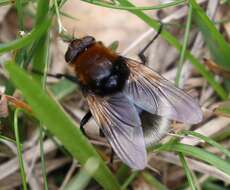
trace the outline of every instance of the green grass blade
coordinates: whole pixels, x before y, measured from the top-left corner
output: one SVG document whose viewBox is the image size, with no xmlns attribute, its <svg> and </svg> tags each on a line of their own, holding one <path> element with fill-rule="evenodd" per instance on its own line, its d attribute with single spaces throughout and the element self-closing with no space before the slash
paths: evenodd
<svg viewBox="0 0 230 190">
<path fill-rule="evenodd" d="M 0 0 L 0 6 L 5 6 L 13 3 L 12 2 L 11 0 L 10 0 Z"/>
<path fill-rule="evenodd" d="M 117 179 L 120 183 L 121 184 L 125 183 L 126 178 L 127 179 L 131 172 L 130 168 L 126 165 L 124 164 L 122 164 L 117 171 L 116 176 Z"/>
<path fill-rule="evenodd" d="M 208 143 L 214 147 L 215 147 L 225 154 L 227 156 L 230 158 L 230 151 L 225 148 L 220 144 L 210 138 L 203 135 L 199 133 L 193 131 L 189 131 L 185 130 L 180 133 L 182 134 L 189 135 L 199 138 Z"/>
<path fill-rule="evenodd" d="M 78 18 L 71 15 L 65 12 L 61 11 L 60 10 L 60 15 L 61 15 L 72 20 L 76 21 L 80 20 Z"/>
<path fill-rule="evenodd" d="M 185 173 L 187 177 L 189 184 L 192 190 L 196 190 L 196 188 L 193 177 L 192 173 L 189 168 L 186 160 L 185 159 L 184 155 L 182 154 L 184 153 L 179 152 L 178 154 L 183 167 L 185 171 Z"/>
<path fill-rule="evenodd" d="M 39 81 L 43 88 L 44 89 L 45 89 L 46 79 L 46 71 L 48 66 L 49 52 L 49 31 L 48 33 L 42 36 L 41 37 L 41 38 L 37 40 L 37 44 L 39 49 L 37 49 L 36 53 L 33 58 L 33 69 L 36 70 L 41 71 L 45 74 L 43 76 L 35 75 L 36 79 Z M 44 189 L 47 190 L 48 190 L 48 184 L 46 174 L 45 157 L 43 145 L 43 139 L 44 133 L 43 128 L 40 128 L 39 131 L 39 142 L 40 146 L 41 162 L 42 174 L 44 182 Z"/>
<path fill-rule="evenodd" d="M 54 0 L 54 6 L 57 20 L 58 26 L 58 33 L 61 33 L 66 30 L 64 28 L 62 25 L 61 19 L 59 11 L 58 3 L 57 0 Z"/>
<path fill-rule="evenodd" d="M 109 48 L 113 51 L 116 52 L 117 48 L 118 50 L 119 42 L 117 41 L 115 41 L 111 43 L 108 47 Z"/>
<path fill-rule="evenodd" d="M 41 165 L 42 175 L 44 183 L 44 189 L 46 190 L 50 189 L 48 187 L 48 182 L 46 174 L 46 169 L 45 160 L 44 147 L 43 142 L 44 134 L 45 134 L 43 130 L 44 129 L 40 127 L 39 130 L 39 144 L 41 161 Z"/>
<path fill-rule="evenodd" d="M 39 81 L 40 81 L 40 84 L 44 86 L 45 84 L 46 78 L 46 74 L 48 65 L 49 57 L 49 32 L 45 35 L 41 36 L 41 38 L 37 39 L 36 42 L 36 54 L 34 54 L 33 59 L 32 65 L 33 69 L 34 70 L 39 71 L 43 73 L 43 75 L 40 75 L 34 74 L 34 78 Z"/>
<path fill-rule="evenodd" d="M 19 29 L 23 31 L 24 29 L 24 17 L 23 13 L 24 9 L 22 5 L 22 0 L 16 0 L 15 2 L 15 6 L 17 11 L 17 15 L 19 23 Z"/>
<path fill-rule="evenodd" d="M 18 122 L 18 114 L 20 110 L 18 109 L 16 109 L 14 115 L 14 129 L 16 141 L 17 149 L 19 164 L 21 177 L 22 179 L 23 190 L 27 190 L 26 177 L 23 161 L 22 152 L 23 151 L 22 148 L 19 137 Z"/>
<path fill-rule="evenodd" d="M 38 2 L 37 5 L 36 17 L 35 24 L 37 26 L 43 23 L 47 18 L 46 18 L 48 14 L 49 8 L 49 1 L 41 0 L 36 1 Z"/>
<path fill-rule="evenodd" d="M 213 182 L 205 182 L 202 186 L 202 190 L 229 190 L 229 187 L 228 186 L 224 187 L 223 185 L 217 183 L 217 184 Z"/>
<path fill-rule="evenodd" d="M 171 2 L 158 5 L 154 6 L 150 6 L 140 7 L 127 6 L 115 5 L 110 3 L 106 3 L 102 1 L 94 0 L 95 1 L 89 0 L 81 0 L 81 1 L 96 5 L 100 6 L 114 9 L 127 10 L 157 10 L 167 8 L 173 6 L 177 6 L 183 4 L 184 4 L 185 0 L 179 0 Z"/>
<path fill-rule="evenodd" d="M 22 0 L 16 0 L 15 2 L 16 12 L 17 10 L 17 15 L 19 26 L 19 36 L 21 36 L 20 32 L 23 32 L 24 34 L 24 21 L 25 13 L 24 15 L 25 9 L 25 7 L 21 4 L 23 4 Z M 24 66 L 24 62 L 26 57 L 27 57 L 27 47 L 24 47 L 20 49 L 16 52 L 15 57 L 15 62 L 21 66 L 22 67 Z"/>
<path fill-rule="evenodd" d="M 124 190 L 128 187 L 131 182 L 136 178 L 139 173 L 138 171 L 133 171 L 135 172 L 131 172 L 133 173 L 127 178 L 123 184 L 121 189 Z"/>
<path fill-rule="evenodd" d="M 188 14 L 188 16 L 186 24 L 184 39 L 180 55 L 179 63 L 178 63 L 176 75 L 175 83 L 178 87 L 179 86 L 179 82 L 181 73 L 183 66 L 184 63 L 186 50 L 188 45 L 189 37 L 189 32 L 191 27 L 192 13 L 192 7 L 193 6 L 189 5 Z"/>
<path fill-rule="evenodd" d="M 24 47 L 33 42 L 33 41 L 41 36 L 46 32 L 49 27 L 51 23 L 51 20 L 49 19 L 45 20 L 44 19 L 43 23 L 36 27 L 28 34 L 24 36 L 23 37 L 10 42 L 2 44 L 0 44 L 0 53 L 2 53 L 10 51 Z"/>
<path fill-rule="evenodd" d="M 98 160 L 91 158 L 90 158 L 83 167 L 80 171 L 70 182 L 65 189 L 66 190 L 81 190 L 85 189 L 90 180 L 92 176 L 96 171 L 97 170 L 99 165 Z"/>
<path fill-rule="evenodd" d="M 44 73 L 44 76 L 36 75 L 35 78 L 40 81 L 43 86 L 45 85 L 46 76 L 46 68 L 48 67 L 49 51 L 49 32 L 47 32 L 38 38 L 36 38 L 36 51 L 35 49 L 36 55 L 35 53 L 33 57 L 33 61 L 32 65 L 33 69 Z M 35 25 L 37 28 L 41 23 L 42 25 L 43 21 L 47 19 L 47 17 L 49 9 L 49 2 L 45 0 L 39 0 L 38 2 L 37 9 Z"/>
<path fill-rule="evenodd" d="M 5 64 L 5 68 L 9 74 L 10 78 L 17 88 L 19 88 L 26 99 L 32 108 L 34 113 L 38 119 L 42 122 L 51 133 L 57 137 L 71 154 L 83 165 L 84 165 L 89 158 L 94 157 L 99 160 L 99 169 L 95 172 L 94 177 L 102 186 L 104 189 L 113 190 L 119 190 L 120 188 L 118 183 L 115 178 L 102 160 L 98 155 L 96 151 L 92 146 L 87 140 L 85 136 L 81 133 L 79 128 L 76 127 L 74 123 L 69 116 L 64 113 L 59 105 L 50 97 L 45 93 L 40 85 L 31 77 L 24 71 L 12 62 L 8 62 Z"/>
<path fill-rule="evenodd" d="M 182 144 L 178 143 L 173 143 L 171 144 L 166 144 L 162 145 L 155 150 L 158 151 L 174 151 L 183 153 L 186 155 L 194 157 L 204 161 L 214 166 L 222 171 L 227 174 L 230 175 L 230 164 L 224 160 L 213 154 L 202 149 L 189 145 Z"/>
<path fill-rule="evenodd" d="M 195 0 L 191 0 L 190 2 L 192 6 L 193 10 L 193 18 L 199 29 L 203 35 L 205 41 L 216 63 L 220 65 L 222 68 L 226 69 L 230 69 L 230 47 L 223 37 L 218 31 L 213 23 L 202 9 L 196 2 Z"/>
<path fill-rule="evenodd" d="M 225 105 L 221 106 L 215 109 L 215 112 L 226 116 L 226 117 L 230 117 L 230 107 L 224 106 Z"/>
<path fill-rule="evenodd" d="M 0 135 L 0 143 L 2 141 L 6 141 L 10 142 L 14 144 L 16 144 L 16 141 L 10 138 L 6 137 L 2 135 Z"/>
<path fill-rule="evenodd" d="M 32 65 L 32 69 L 43 72 L 43 76 L 36 75 L 35 77 L 41 84 L 43 88 L 44 89 L 45 89 L 46 81 L 46 71 L 48 67 L 49 57 L 49 31 L 48 31 L 38 38 L 36 40 L 36 54 L 34 54 L 33 59 Z M 44 190 L 48 190 L 48 182 L 46 174 L 45 156 L 44 152 L 43 139 L 45 134 L 43 128 L 39 127 L 39 141 L 41 160 L 41 165 L 42 173 L 44 184 Z M 39 26 L 43 21 L 47 19 L 47 16 L 49 12 L 49 1 L 43 0 L 38 0 L 37 7 L 35 26 Z"/>
<path fill-rule="evenodd" d="M 226 91 L 223 88 L 215 79 L 213 75 L 206 69 L 204 65 L 203 65 L 188 51 L 186 51 L 186 59 L 187 59 L 192 63 L 195 68 L 209 83 L 217 93 L 222 99 L 227 99 L 228 95 Z M 153 19 L 141 11 L 139 10 L 131 10 L 133 11 L 129 11 L 141 19 L 145 22 L 151 27 L 157 30 L 158 30 L 159 26 L 159 22 Z M 181 51 L 181 45 L 175 37 L 164 29 L 161 33 L 161 35 L 167 42 L 173 46 L 179 51 Z M 118 0 L 122 6 L 133 6 L 129 1 L 125 0 Z"/>
<path fill-rule="evenodd" d="M 166 187 L 161 183 L 153 176 L 147 172 L 142 172 L 142 175 L 145 181 L 149 184 L 154 188 L 158 190 L 168 190 L 168 188 Z"/>
</svg>

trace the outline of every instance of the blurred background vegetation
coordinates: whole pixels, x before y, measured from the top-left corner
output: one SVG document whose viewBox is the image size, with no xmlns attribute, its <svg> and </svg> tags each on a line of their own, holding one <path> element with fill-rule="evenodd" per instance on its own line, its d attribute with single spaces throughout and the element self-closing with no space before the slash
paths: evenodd
<svg viewBox="0 0 230 190">
<path fill-rule="evenodd" d="M 226 0 L 211 0 L 141 1 L 113 0 L 109 1 L 95 0 L 54 0 L 50 1 L 42 0 L 0 0 L 0 150 L 0 190 L 17 189 L 27 189 L 38 190 L 43 189 L 94 190 L 98 189 L 171 190 L 192 189 L 203 190 L 225 190 L 230 189 L 230 139 L 230 103 L 229 99 L 230 85 L 230 2 Z M 154 42 L 146 53 L 149 67 L 157 71 L 193 96 L 201 105 L 204 115 L 204 120 L 198 125 L 190 125 L 172 122 L 170 134 L 149 151 L 148 166 L 144 171 L 133 171 L 123 164 L 116 158 L 112 168 L 108 163 L 111 149 L 106 140 L 99 136 L 99 130 L 93 119 L 85 126 L 89 138 L 84 137 L 78 128 L 80 120 L 87 110 L 87 105 L 79 90 L 78 86 L 64 79 L 58 80 L 47 77 L 45 73 L 71 73 L 64 60 L 64 54 L 68 45 L 66 39 L 88 35 L 92 35 L 98 40 L 102 41 L 120 54 L 136 59 L 138 53 L 154 35 L 159 28 L 160 22 L 164 24 L 163 30 L 159 38 Z M 30 73 L 31 69 L 39 70 L 45 75 L 41 76 Z"/>
</svg>

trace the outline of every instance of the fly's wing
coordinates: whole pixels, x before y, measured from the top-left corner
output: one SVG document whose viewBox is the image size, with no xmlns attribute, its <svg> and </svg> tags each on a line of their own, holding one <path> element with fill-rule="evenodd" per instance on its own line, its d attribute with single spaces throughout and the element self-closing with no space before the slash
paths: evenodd
<svg viewBox="0 0 230 190">
<path fill-rule="evenodd" d="M 180 89 L 176 87 L 170 82 L 149 68 L 133 60 L 127 59 L 126 58 L 126 62 L 130 70 L 130 76 L 127 84 L 125 90 L 125 92 L 136 105 L 141 108 L 151 113 L 181 122 L 193 124 L 199 123 L 202 119 L 202 112 L 199 106 L 193 98 Z"/>
<path fill-rule="evenodd" d="M 125 163 L 132 168 L 138 170 L 142 169 L 146 166 L 147 162 L 147 155 L 146 151 L 144 138 L 140 119 L 136 109 L 132 102 L 122 93 L 118 93 L 106 98 L 100 98 L 93 95 L 86 96 L 90 110 L 94 118 L 101 128 L 104 134 L 108 140 L 118 157 Z"/>
</svg>

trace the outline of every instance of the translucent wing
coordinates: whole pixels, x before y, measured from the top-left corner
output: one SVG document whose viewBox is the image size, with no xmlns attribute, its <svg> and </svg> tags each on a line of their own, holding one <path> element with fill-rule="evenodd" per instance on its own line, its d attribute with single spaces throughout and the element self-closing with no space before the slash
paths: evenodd
<svg viewBox="0 0 230 190">
<path fill-rule="evenodd" d="M 193 124 L 199 123 L 202 119 L 202 112 L 199 106 L 193 98 L 180 89 L 176 87 L 170 82 L 149 68 L 133 60 L 127 59 L 127 64 L 130 70 L 130 76 L 126 87 L 125 92 L 136 105 L 141 108 L 153 114 L 154 114 L 182 122 Z"/>
<path fill-rule="evenodd" d="M 104 134 L 108 140 L 118 157 L 125 163 L 134 169 L 142 169 L 146 166 L 147 162 L 147 155 L 146 151 L 144 138 L 140 119 L 136 109 L 132 102 L 122 93 L 118 93 L 111 96 L 107 98 L 100 98 L 93 95 L 88 95 L 87 99 L 90 110 L 94 118 L 101 128 Z"/>
</svg>

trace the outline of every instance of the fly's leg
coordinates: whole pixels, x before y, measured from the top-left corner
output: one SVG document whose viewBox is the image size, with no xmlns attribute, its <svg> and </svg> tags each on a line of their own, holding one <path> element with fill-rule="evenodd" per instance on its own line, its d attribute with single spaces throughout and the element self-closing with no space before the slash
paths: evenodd
<svg viewBox="0 0 230 190">
<path fill-rule="evenodd" d="M 87 136 L 87 135 L 84 129 L 84 125 L 89 121 L 92 116 L 92 114 L 89 110 L 85 115 L 80 122 L 80 129 L 85 136 Z"/>
<path fill-rule="evenodd" d="M 105 137 L 105 136 L 101 128 L 99 128 L 99 136 L 101 137 Z"/>
<path fill-rule="evenodd" d="M 114 160 L 114 154 L 115 154 L 113 149 L 111 146 L 111 150 L 109 163 L 112 165 Z M 99 135 L 102 137 L 106 137 L 105 136 L 102 129 L 100 127 L 99 131 Z"/>
<path fill-rule="evenodd" d="M 152 39 L 149 43 L 148 41 L 148 44 L 138 53 L 138 57 L 141 59 L 142 63 L 143 64 L 145 65 L 147 61 L 147 59 L 145 55 L 144 54 L 145 52 L 154 41 L 155 41 L 162 31 L 163 27 L 163 23 L 160 23 L 159 29 L 158 30 L 156 34 Z"/>
<path fill-rule="evenodd" d="M 47 73 L 46 75 L 50 77 L 56 78 L 59 79 L 64 78 L 74 83 L 80 84 L 79 83 L 78 79 L 74 76 L 66 74 L 59 73 L 55 74 L 53 74 Z M 36 70 L 32 70 L 32 73 L 40 75 L 44 75 L 45 74 L 41 72 Z"/>
<path fill-rule="evenodd" d="M 59 77 L 56 78 L 60 77 L 58 78 L 64 78 L 74 83 L 79 84 L 79 80 L 74 76 L 65 74 L 57 74 L 55 75 Z"/>
<path fill-rule="evenodd" d="M 111 148 L 110 161 L 111 166 L 112 165 L 114 160 L 114 153 L 115 155 L 113 148 Z"/>
</svg>

